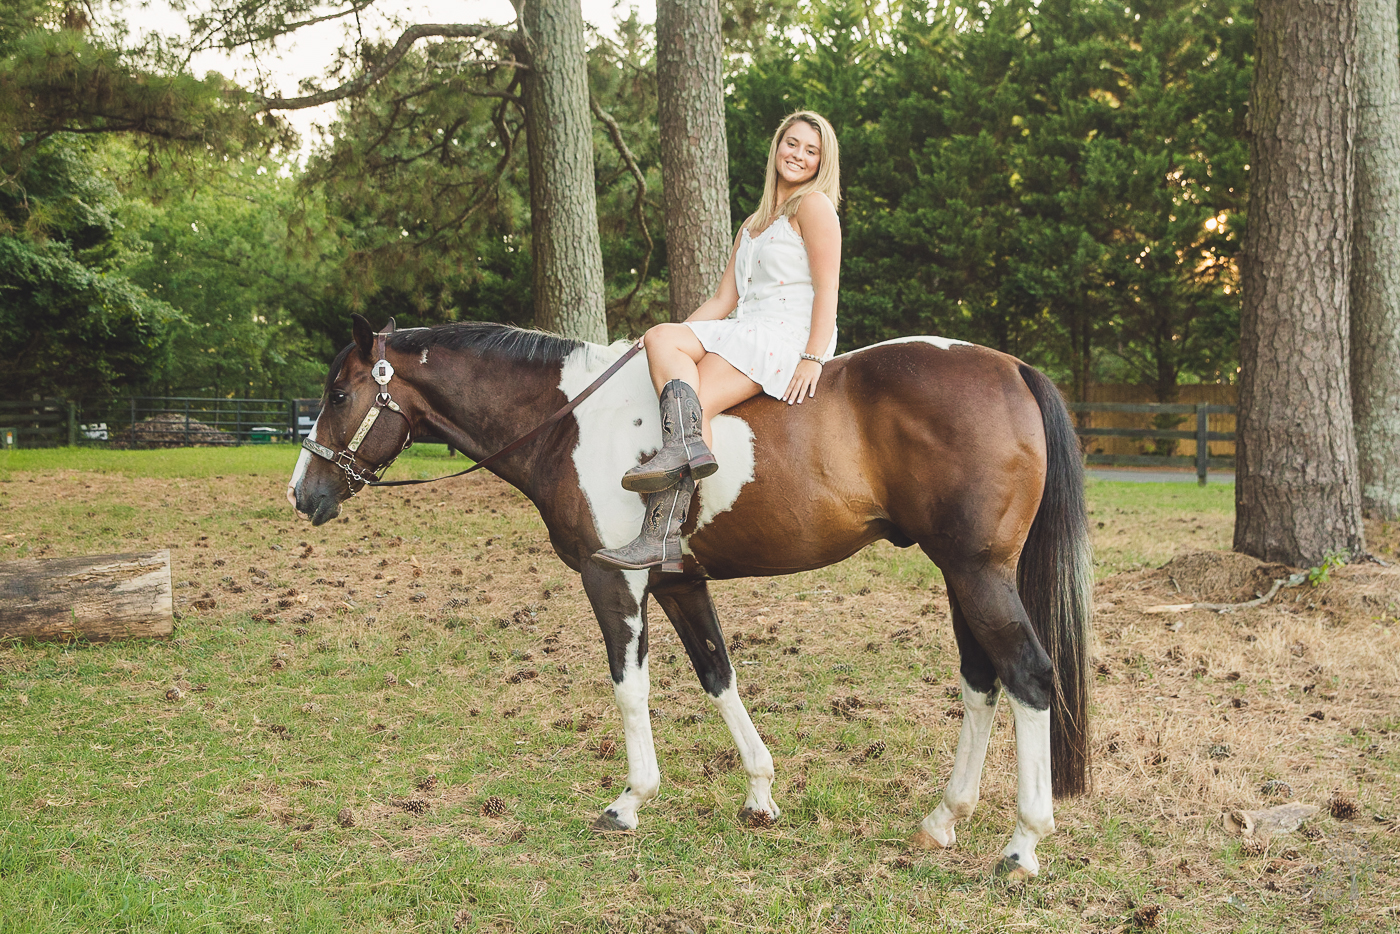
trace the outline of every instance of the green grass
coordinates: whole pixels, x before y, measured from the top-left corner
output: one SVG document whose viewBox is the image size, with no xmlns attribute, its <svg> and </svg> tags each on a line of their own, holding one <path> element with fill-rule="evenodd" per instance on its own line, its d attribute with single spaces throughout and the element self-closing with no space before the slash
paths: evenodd
<svg viewBox="0 0 1400 934">
<path fill-rule="evenodd" d="M 268 444 L 221 448 L 183 448 L 167 450 L 126 451 L 91 447 L 33 449 L 0 451 L 0 481 L 15 473 L 51 473 L 59 471 L 79 471 L 147 478 L 209 478 L 230 475 L 268 476 L 273 475 L 290 476 L 301 448 L 290 444 Z M 387 478 L 415 478 L 434 475 L 435 469 L 451 467 L 451 473 L 469 466 L 471 461 L 462 457 L 449 458 L 444 445 L 416 445 L 403 453 Z"/>
<path fill-rule="evenodd" d="M 533 508 L 492 480 L 461 487 L 477 498 L 443 505 L 441 487 L 369 492 L 349 505 L 345 520 L 315 529 L 293 521 L 279 494 L 297 449 L 271 446 L 162 452 L 23 451 L 0 455 L 0 522 L 24 523 L 24 546 L 0 547 L 0 557 L 116 550 L 138 544 L 172 546 L 178 605 L 224 578 L 248 583 L 250 563 L 266 569 L 270 590 L 319 593 L 312 576 L 334 577 L 341 550 L 365 549 L 364 568 L 400 577 L 421 557 L 426 580 L 465 581 L 464 593 L 492 592 L 497 599 L 452 611 L 374 596 L 390 582 L 356 582 L 355 610 L 265 622 L 240 609 L 188 612 L 170 642 L 0 646 L 0 932 L 80 932 L 681 931 L 846 932 L 1118 930 L 1138 905 L 1164 904 L 1160 931 L 1354 931 L 1375 901 L 1380 853 L 1361 866 L 1354 898 L 1348 873 L 1330 869 L 1309 883 L 1312 901 L 1261 887 L 1257 863 L 1205 831 L 1159 822 L 1155 806 L 1101 796 L 1061 803 L 1059 831 L 1041 844 L 1042 879 L 1009 888 L 988 876 L 1015 817 L 1006 720 L 994 736 L 980 810 L 960 826 L 957 850 L 907 858 L 903 841 L 946 779 L 958 731 L 944 689 L 956 681 L 956 655 L 934 593 L 938 575 L 917 549 L 872 548 L 836 567 L 778 580 L 733 582 L 714 588 L 727 634 L 777 635 L 736 653 L 744 693 L 778 764 L 783 821 L 774 830 L 744 830 L 733 819 L 745 792 L 727 731 L 703 700 L 675 636 L 653 610 L 651 706 L 664 786 L 636 835 L 593 837 L 587 825 L 624 785 L 624 760 L 598 757 L 600 739 L 623 741 L 599 637 L 576 576 L 548 554 Z M 1226 489 L 1093 481 L 1088 498 L 1115 543 L 1099 560 L 1118 566 L 1146 560 L 1163 527 L 1182 517 L 1228 518 Z M 51 501 L 27 482 L 77 469 L 94 489 Z M 417 447 L 402 463 L 420 476 L 459 471 L 467 462 Z M 832 713 L 830 698 L 855 694 L 870 703 L 854 720 Z M 481 803 L 493 794 L 507 802 L 506 817 L 483 816 Z M 586 733 L 560 727 L 591 713 L 601 720 Z M 1171 868 L 1183 852 L 1203 871 L 1179 875 Z M 418 796 L 431 804 L 421 815 L 393 805 Z M 298 537 L 316 546 L 314 559 L 298 560 Z M 514 685 L 507 677 L 528 666 L 539 677 Z M 524 606 L 538 616 L 532 623 L 509 621 Z M 1304 852 L 1323 862 L 1326 841 Z M 1128 542 L 1129 523 L 1147 526 Z"/>
</svg>

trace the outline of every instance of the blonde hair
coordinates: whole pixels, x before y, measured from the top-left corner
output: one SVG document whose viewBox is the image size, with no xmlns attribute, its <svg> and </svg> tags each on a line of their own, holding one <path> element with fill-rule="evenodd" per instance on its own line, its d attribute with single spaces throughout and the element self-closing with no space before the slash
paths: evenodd
<svg viewBox="0 0 1400 934">
<path fill-rule="evenodd" d="M 839 206 L 840 194 L 838 143 L 834 129 L 826 118 L 812 111 L 797 111 L 786 117 L 773 137 L 768 156 L 763 193 L 756 215 L 757 222 L 765 224 L 781 213 L 790 217 L 796 213 L 803 196 L 812 191 L 820 191 L 828 197 L 834 207 Z M 813 178 L 796 189 L 781 206 L 777 204 L 777 166 L 779 145 L 785 133 L 798 121 L 804 121 L 816 131 L 820 140 L 821 152 L 818 170 Z"/>
</svg>

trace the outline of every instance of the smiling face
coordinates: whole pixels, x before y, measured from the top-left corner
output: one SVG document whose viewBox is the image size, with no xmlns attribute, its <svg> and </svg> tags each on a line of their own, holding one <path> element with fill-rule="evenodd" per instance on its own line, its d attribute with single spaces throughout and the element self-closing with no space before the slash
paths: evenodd
<svg viewBox="0 0 1400 934">
<path fill-rule="evenodd" d="M 814 178 L 821 164 L 821 139 L 817 129 L 805 120 L 797 119 L 784 130 L 779 141 L 775 169 L 780 187 L 796 187 Z"/>
</svg>

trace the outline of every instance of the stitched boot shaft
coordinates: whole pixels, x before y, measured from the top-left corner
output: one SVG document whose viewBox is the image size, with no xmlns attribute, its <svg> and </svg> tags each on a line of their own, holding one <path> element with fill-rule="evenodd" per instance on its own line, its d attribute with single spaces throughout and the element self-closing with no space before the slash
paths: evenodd
<svg viewBox="0 0 1400 934">
<path fill-rule="evenodd" d="M 682 558 L 680 546 L 680 529 L 686 518 L 695 488 L 694 480 L 686 474 L 674 488 L 650 494 L 647 499 L 646 510 L 641 531 L 634 541 L 619 548 L 601 550 L 594 554 L 594 559 L 601 563 L 626 569 L 642 569 L 659 565 L 661 571 L 678 572 L 682 571 Z"/>
<path fill-rule="evenodd" d="M 662 428 L 663 448 L 649 461 L 627 471 L 621 481 L 625 490 L 648 493 L 668 489 L 677 483 L 687 468 L 694 479 L 699 480 L 714 473 L 718 468 L 715 458 L 702 439 L 702 411 L 699 400 L 693 388 L 683 380 L 672 380 L 663 387 L 659 401 Z"/>
</svg>

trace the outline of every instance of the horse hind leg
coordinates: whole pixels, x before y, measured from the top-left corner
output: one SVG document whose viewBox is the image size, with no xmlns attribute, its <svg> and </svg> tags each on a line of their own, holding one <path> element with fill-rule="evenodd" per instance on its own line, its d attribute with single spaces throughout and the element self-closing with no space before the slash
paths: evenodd
<svg viewBox="0 0 1400 934">
<path fill-rule="evenodd" d="M 645 601 L 646 571 L 605 570 L 592 562 L 585 562 L 583 573 L 584 586 L 602 630 L 617 704 L 623 724 L 628 766 L 627 784 L 620 795 L 593 823 L 592 829 L 599 832 L 635 830 L 638 825 L 638 808 L 659 794 L 660 774 L 650 725 L 648 635 Z"/>
<path fill-rule="evenodd" d="M 704 580 L 684 580 L 652 588 L 652 592 L 672 622 L 685 648 L 703 688 L 732 734 L 748 779 L 748 788 L 744 806 L 739 813 L 741 821 L 753 825 L 765 826 L 777 820 L 781 813 L 771 795 L 775 774 L 772 756 L 759 735 L 739 695 L 734 671 L 727 654 L 715 608 Z"/>
<path fill-rule="evenodd" d="M 952 772 L 939 805 L 921 821 L 919 829 L 910 840 L 913 845 L 926 849 L 952 847 L 956 841 L 955 822 L 972 816 L 979 799 L 981 774 L 1000 696 L 996 673 L 986 653 L 972 635 L 954 594 L 950 590 L 949 597 L 952 613 L 954 633 L 960 656 L 960 675 L 964 714 Z"/>
<path fill-rule="evenodd" d="M 998 568 L 948 574 L 949 590 L 955 593 L 969 632 L 989 660 L 1014 716 L 1017 759 L 1017 823 L 997 868 L 998 873 L 1017 880 L 1037 876 L 1040 866 L 1035 851 L 1038 842 L 1054 830 L 1050 751 L 1049 712 L 1053 688 L 1052 664 L 1036 637 L 1014 586 L 1014 570 L 1006 574 Z"/>
</svg>

